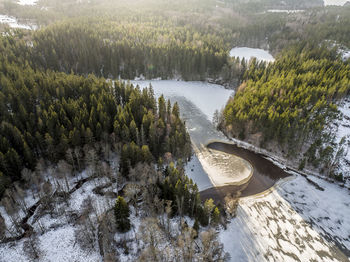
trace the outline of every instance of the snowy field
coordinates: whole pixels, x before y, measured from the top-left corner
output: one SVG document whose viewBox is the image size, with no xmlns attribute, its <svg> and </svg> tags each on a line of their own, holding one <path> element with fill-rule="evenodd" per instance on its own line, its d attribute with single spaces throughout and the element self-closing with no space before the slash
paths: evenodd
<svg viewBox="0 0 350 262">
<path fill-rule="evenodd" d="M 267 51 L 262 49 L 255 48 L 241 47 L 236 47 L 230 50 L 230 57 L 239 57 L 240 59 L 244 59 L 243 58 L 247 61 L 248 61 L 253 58 L 256 57 L 258 61 L 260 61 L 273 62 L 274 60 L 273 56 Z"/>
<path fill-rule="evenodd" d="M 0 23 L 4 23 L 7 24 L 12 28 L 26 29 L 30 30 L 34 30 L 36 28 L 35 26 L 31 26 L 24 24 L 19 23 L 16 18 L 11 16 L 3 15 L 0 14 Z"/>
<path fill-rule="evenodd" d="M 219 234 L 227 252 L 231 253 L 231 261 L 298 261 L 298 257 L 306 261 L 348 261 L 345 254 L 335 245 L 336 241 L 338 246 L 350 249 L 349 191 L 335 184 L 313 177 L 309 178 L 321 187 L 318 188 L 299 175 L 277 184 L 270 194 L 245 198 L 241 200 L 237 216 L 230 223 L 227 230 L 221 230 Z M 226 99 L 232 94 L 227 90 L 226 98 L 221 96 L 220 92 L 216 92 L 217 85 L 212 90 L 210 84 L 204 84 L 211 92 L 210 99 L 199 104 L 201 93 L 196 97 L 196 88 L 200 83 L 184 82 L 180 87 L 178 92 L 175 85 L 169 93 L 170 99 L 178 102 L 190 134 L 195 145 L 205 144 L 205 141 L 216 140 L 226 141 L 225 137 L 213 127 L 209 120 L 215 109 L 220 109 L 226 103 Z M 211 186 L 207 176 L 203 175 L 204 171 L 200 161 L 196 157 L 187 165 L 188 175 L 199 184 L 200 191 Z M 157 86 L 152 82 L 156 94 L 163 88 L 162 83 L 166 85 L 168 81 L 159 81 Z M 181 95 L 184 88 L 191 93 L 186 99 Z M 343 134 L 350 134 L 350 130 L 339 128 Z M 346 110 L 350 105 L 344 105 L 341 111 L 348 114 Z M 205 104 L 210 104 L 213 109 L 207 110 Z M 215 107 L 211 105 L 210 101 L 218 101 Z M 219 93 L 219 97 L 214 96 Z"/>
</svg>

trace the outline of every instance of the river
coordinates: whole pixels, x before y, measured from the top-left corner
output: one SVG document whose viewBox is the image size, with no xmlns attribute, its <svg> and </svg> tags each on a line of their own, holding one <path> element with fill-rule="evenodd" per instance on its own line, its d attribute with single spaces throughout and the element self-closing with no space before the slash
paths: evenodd
<svg viewBox="0 0 350 262">
<path fill-rule="evenodd" d="M 217 150 L 236 155 L 250 162 L 253 168 L 253 175 L 251 179 L 246 183 L 239 186 L 234 185 L 230 185 L 222 187 L 215 187 L 207 189 L 201 192 L 202 199 L 213 198 L 217 202 L 224 204 L 224 199 L 227 195 L 236 194 L 239 192 L 239 197 L 245 197 L 262 193 L 274 186 L 277 181 L 278 181 L 291 175 L 286 173 L 283 169 L 275 165 L 270 161 L 268 160 L 262 155 L 243 148 L 238 147 L 237 145 L 220 142 L 213 142 L 208 145 L 208 148 Z"/>
<path fill-rule="evenodd" d="M 216 110 L 222 109 L 230 96 L 235 93 L 231 90 L 227 90 L 220 86 L 201 82 L 187 82 L 167 80 L 165 81 L 157 80 L 159 81 L 131 81 L 141 87 L 146 87 L 151 84 L 157 97 L 162 94 L 168 99 L 179 104 L 182 116 L 185 121 L 195 152 L 194 160 L 197 164 L 193 166 L 189 162 L 190 170 L 194 171 L 186 173 L 193 181 L 197 183 L 203 197 L 210 197 L 217 201 L 221 201 L 227 193 L 234 193 L 242 190 L 241 195 L 247 196 L 263 192 L 271 187 L 280 179 L 289 176 L 282 169 L 260 155 L 245 149 L 229 144 L 229 140 L 219 131 L 215 128 L 211 121 Z M 207 145 L 210 141 L 220 141 L 212 144 Z M 231 176 L 231 182 L 228 178 L 223 181 L 225 175 L 227 177 Z M 253 175 L 249 177 L 251 170 Z M 223 155 L 219 155 L 221 151 Z"/>
<path fill-rule="evenodd" d="M 222 152 L 226 154 L 236 155 L 250 163 L 254 173 L 248 183 L 241 185 L 242 190 L 236 217 L 231 219 L 226 228 L 219 228 L 219 237 L 224 246 L 224 250 L 230 254 L 232 261 L 349 261 L 350 238 L 349 194 L 347 190 L 336 185 L 315 177 L 305 178 L 296 174 L 291 176 L 282 169 L 268 160 L 262 155 L 235 146 L 220 132 L 216 130 L 211 121 L 215 111 L 223 108 L 227 100 L 234 92 L 220 86 L 197 82 L 169 81 L 131 81 L 143 87 L 148 87 L 151 82 L 157 97 L 162 93 L 173 102 L 178 102 L 196 153 L 186 169 L 186 173 L 198 184 L 202 197 L 211 197 L 221 202 L 227 193 L 234 193 L 238 190 L 234 186 L 214 187 L 216 181 L 211 176 L 220 176 L 220 172 L 225 172 L 230 168 L 237 172 L 231 165 L 223 169 L 217 166 L 213 169 L 204 168 L 213 152 Z"/>
</svg>

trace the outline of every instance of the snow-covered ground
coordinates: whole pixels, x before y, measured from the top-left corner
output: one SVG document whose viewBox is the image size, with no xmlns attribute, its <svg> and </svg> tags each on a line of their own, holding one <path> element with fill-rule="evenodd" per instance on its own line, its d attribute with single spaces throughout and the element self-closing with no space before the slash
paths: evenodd
<svg viewBox="0 0 350 262">
<path fill-rule="evenodd" d="M 37 4 L 38 0 L 18 0 L 17 4 L 18 3 L 20 5 L 32 5 L 32 6 Z"/>
<path fill-rule="evenodd" d="M 343 137 L 346 139 L 344 146 L 345 150 L 346 150 L 345 155 L 345 157 L 341 159 L 340 163 L 341 165 L 339 171 L 342 172 L 343 176 L 349 178 L 350 176 L 350 152 L 349 148 L 350 144 L 350 99 L 348 96 L 338 107 L 338 108 L 341 113 L 341 119 L 338 121 L 336 121 L 337 125 L 336 137 L 336 141 L 338 144 Z M 350 183 L 350 181 L 347 181 L 347 183 Z"/>
<path fill-rule="evenodd" d="M 335 41 L 332 46 L 334 46 L 338 47 L 338 51 L 341 56 L 343 60 L 344 61 L 348 60 L 350 57 L 350 49 L 345 46 L 337 44 Z"/>
<path fill-rule="evenodd" d="M 91 198 L 93 210 L 91 216 L 93 221 L 113 205 L 114 199 L 98 195 L 93 192 L 94 188 L 107 182 L 107 178 L 95 178 L 85 183 L 69 197 L 68 203 L 55 203 L 55 210 L 62 210 L 62 214 L 57 216 L 56 212 L 54 217 L 49 214 L 45 214 L 37 219 L 35 219 L 38 209 L 31 218 L 27 221 L 34 228 L 35 232 L 43 232 L 38 237 L 37 243 L 40 258 L 34 261 L 49 261 L 56 262 L 79 261 L 100 261 L 101 259 L 96 242 L 94 248 L 87 249 L 83 249 L 77 242 L 76 232 L 79 228 L 76 222 L 72 222 L 72 214 L 79 216 L 83 209 L 84 201 Z M 28 238 L 24 238 L 18 241 L 5 244 L 0 244 L 0 262 L 22 262 L 31 261 L 22 247 Z M 80 175 L 69 180 L 70 187 L 73 187 L 78 179 L 84 178 L 88 176 L 88 172 L 83 172 Z M 26 199 L 27 207 L 33 204 L 38 200 L 32 197 L 28 190 Z M 1 205 L 0 210 L 1 216 L 6 219 L 7 224 L 12 223 L 5 210 Z"/>
<path fill-rule="evenodd" d="M 225 246 L 225 250 L 230 253 L 232 261 L 299 261 L 309 261 L 313 259 L 317 261 L 347 261 L 346 256 L 333 244 L 332 239 L 349 249 L 350 223 L 348 213 L 350 203 L 348 191 L 336 185 L 317 178 L 311 178 L 325 190 L 321 191 L 301 176 L 297 176 L 280 182 L 271 192 L 273 193 L 241 199 L 237 217 L 231 220 L 227 230 L 220 230 L 220 237 Z M 211 112 L 221 108 L 232 93 L 227 92 L 226 97 L 218 98 L 217 85 L 212 90 L 210 85 L 206 83 L 206 88 L 211 91 L 210 100 L 200 101 L 203 97 L 201 92 L 196 96 L 198 82 L 193 88 L 191 82 L 180 83 L 180 89 L 176 88 L 176 80 L 168 94 L 170 100 L 178 102 L 192 140 L 195 146 L 200 146 L 212 140 L 228 141 L 225 137 L 213 127 L 210 121 L 211 115 L 205 105 L 210 104 L 212 108 Z M 194 181 L 200 185 L 200 191 L 211 186 L 200 161 L 195 158 L 186 168 L 192 171 L 187 173 Z M 168 81 L 157 81 L 158 85 L 152 84 L 157 94 L 166 86 Z M 192 93 L 188 96 L 181 95 L 186 85 L 186 92 Z M 218 101 L 214 108 L 210 101 Z"/>
<path fill-rule="evenodd" d="M 300 175 L 283 181 L 274 188 L 270 194 L 241 199 L 237 217 L 233 219 L 226 230 L 220 231 L 220 237 L 225 246 L 225 250 L 230 253 L 232 261 L 294 261 L 300 259 L 304 261 L 347 261 L 346 256 L 332 243 L 332 239 L 337 241 L 349 249 L 350 224 L 348 212 L 350 203 L 348 191 L 336 185 L 317 178 L 311 178 L 325 190 L 321 191 Z M 166 87 L 169 82 L 173 84 L 166 96 L 172 100 L 178 102 L 194 145 L 200 146 L 212 140 L 218 140 L 227 141 L 225 137 L 213 127 L 209 120 L 215 110 L 223 107 L 232 92 L 215 85 L 197 83 L 170 81 L 157 81 L 152 83 L 156 94 Z M 211 185 L 198 159 L 194 158 L 186 168 L 194 171 L 188 172 L 189 176 L 200 185 L 200 190 L 205 189 Z M 197 85 L 202 85 L 210 92 L 209 96 L 203 96 L 201 92 L 197 93 Z M 211 101 L 216 101 L 215 107 L 212 105 Z M 146 81 L 142 81 L 143 85 L 148 85 Z M 219 92 L 220 88 L 226 92 Z M 190 95 L 183 95 L 184 91 Z M 178 90 L 176 84 L 180 84 Z M 209 104 L 211 109 L 206 108 Z M 207 101 L 202 99 L 208 97 Z"/>
<path fill-rule="evenodd" d="M 17 19 L 16 18 L 11 16 L 3 15 L 0 14 L 0 23 L 3 23 L 8 24 L 11 28 L 15 28 L 24 29 L 33 30 L 37 29 L 37 26 L 35 25 L 31 25 L 23 24 L 19 23 Z"/>
<path fill-rule="evenodd" d="M 254 57 L 255 57 L 260 61 L 273 62 L 274 60 L 273 56 L 267 51 L 262 49 L 255 48 L 241 47 L 236 47 L 230 50 L 230 57 L 239 57 L 240 59 L 244 59 L 243 58 L 247 61 L 248 61 Z"/>
<path fill-rule="evenodd" d="M 346 2 L 350 1 L 348 0 L 324 0 L 324 5 L 327 6 L 333 5 L 336 6 L 342 6 L 346 4 Z"/>
<path fill-rule="evenodd" d="M 346 60 L 350 58 L 350 50 L 346 51 L 344 51 L 343 55 L 343 59 Z"/>
<path fill-rule="evenodd" d="M 197 184 L 199 191 L 202 191 L 209 188 L 213 187 L 213 185 L 209 178 L 204 171 L 200 161 L 199 160 L 196 155 L 193 155 L 191 159 L 187 164 L 185 168 L 186 175 L 193 180 Z"/>
</svg>

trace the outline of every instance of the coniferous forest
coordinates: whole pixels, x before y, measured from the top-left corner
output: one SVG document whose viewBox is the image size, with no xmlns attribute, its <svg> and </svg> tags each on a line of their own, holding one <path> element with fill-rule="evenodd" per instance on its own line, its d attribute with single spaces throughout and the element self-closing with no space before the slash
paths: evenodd
<svg viewBox="0 0 350 262">
<path fill-rule="evenodd" d="M 337 135 L 338 128 L 349 128 L 341 120 L 349 121 L 347 106 L 350 102 L 350 49 L 350 6 L 325 6 L 322 0 L 302 1 L 256 0 L 177 0 L 133 0 L 129 1 L 99 0 L 38 0 L 28 5 L 12 0 L 0 0 L 0 258 L 8 259 L 13 249 L 19 257 L 16 261 L 78 261 L 132 261 L 259 261 L 267 260 L 282 261 L 287 257 L 296 261 L 308 252 L 292 255 L 284 250 L 279 234 L 303 236 L 278 226 L 278 235 L 262 230 L 295 211 L 287 223 L 304 225 L 310 241 L 319 241 L 320 253 L 310 255 L 310 261 L 324 254 L 338 262 L 349 258 L 350 243 L 344 235 L 348 233 L 348 218 L 327 216 L 313 217 L 296 205 L 304 200 L 307 189 L 316 190 L 310 198 L 331 192 L 324 183 L 328 181 L 345 189 L 349 187 L 350 180 L 345 168 L 350 166 L 347 156 L 350 143 L 350 134 Z M 263 178 L 266 167 L 259 168 L 243 153 L 236 158 L 244 159 L 253 179 L 243 183 L 226 183 L 222 192 L 209 173 L 221 177 L 220 165 L 206 162 L 205 154 L 216 154 L 209 146 L 215 137 L 234 143 L 260 158 L 268 157 L 278 163 L 274 167 L 282 178 L 291 176 L 304 191 L 294 193 L 292 187 L 278 191 L 279 198 L 270 199 L 265 188 L 270 182 L 269 191 L 279 180 L 271 174 Z M 194 101 L 185 94 L 158 94 L 152 85 L 141 86 L 132 81 L 140 79 L 150 81 L 173 81 L 207 85 L 230 90 L 225 103 L 218 106 L 214 90 L 212 101 L 200 101 L 209 112 L 213 106 L 217 109 L 212 120 L 202 112 L 202 118 L 198 118 L 197 111 L 185 112 L 183 106 Z M 267 50 L 274 58 L 273 62 L 230 56 L 230 50 L 236 46 Z M 277 238 L 278 248 L 264 250 L 266 242 L 257 239 L 259 235 Z M 202 139 L 211 138 L 198 145 L 192 135 L 209 123 L 210 127 L 202 133 Z M 261 220 L 270 213 L 276 216 L 282 206 L 282 213 L 268 221 L 267 226 Z M 256 200 L 239 196 L 253 196 L 255 191 L 267 194 Z M 2 16 L 17 20 L 18 26 L 6 22 Z M 191 117 L 206 122 L 194 127 Z M 301 236 L 299 240 L 288 239 L 296 246 L 305 241 Z M 342 233 L 336 232 L 330 221 L 342 227 Z M 67 245 L 62 247 L 54 242 L 58 238 Z M 255 190 L 259 183 L 264 183 L 264 190 Z M 210 186 L 201 184 L 204 175 Z M 237 241 L 242 237 L 253 242 Z M 57 247 L 63 254 L 52 252 Z M 329 205 L 318 209 L 326 211 Z M 318 224 L 325 217 L 325 224 Z"/>
<path fill-rule="evenodd" d="M 279 57 L 275 63 L 266 67 L 256 68 L 253 64 L 246 73 L 246 80 L 239 88 L 234 98 L 229 101 L 223 112 L 221 127 L 231 134 L 242 139 L 257 133 L 254 141 L 264 148 L 270 141 L 275 141 L 292 157 L 299 157 L 300 152 L 305 153 L 301 158 L 301 168 L 308 162 L 315 166 L 332 167 L 330 163 L 333 159 L 333 154 L 336 149 L 323 142 L 332 141 L 332 131 L 326 128 L 337 117 L 337 108 L 336 104 L 349 94 L 350 86 L 350 64 L 342 61 L 334 50 L 330 50 L 325 46 L 320 46 L 303 43 L 290 48 Z"/>
</svg>

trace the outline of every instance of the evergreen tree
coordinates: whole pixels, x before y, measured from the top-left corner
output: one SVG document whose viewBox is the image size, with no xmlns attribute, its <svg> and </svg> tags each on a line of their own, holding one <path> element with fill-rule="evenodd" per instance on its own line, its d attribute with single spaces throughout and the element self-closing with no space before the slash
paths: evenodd
<svg viewBox="0 0 350 262">
<path fill-rule="evenodd" d="M 218 208 L 219 207 L 215 207 L 212 213 L 211 218 L 211 223 L 214 225 L 218 225 L 220 223 L 220 219 L 221 217 L 220 212 Z"/>
<path fill-rule="evenodd" d="M 123 233 L 129 231 L 131 227 L 130 220 L 129 221 L 130 212 L 128 204 L 126 202 L 123 197 L 119 196 L 118 197 L 115 204 L 114 209 L 115 220 L 117 228 L 118 231 Z"/>
</svg>

